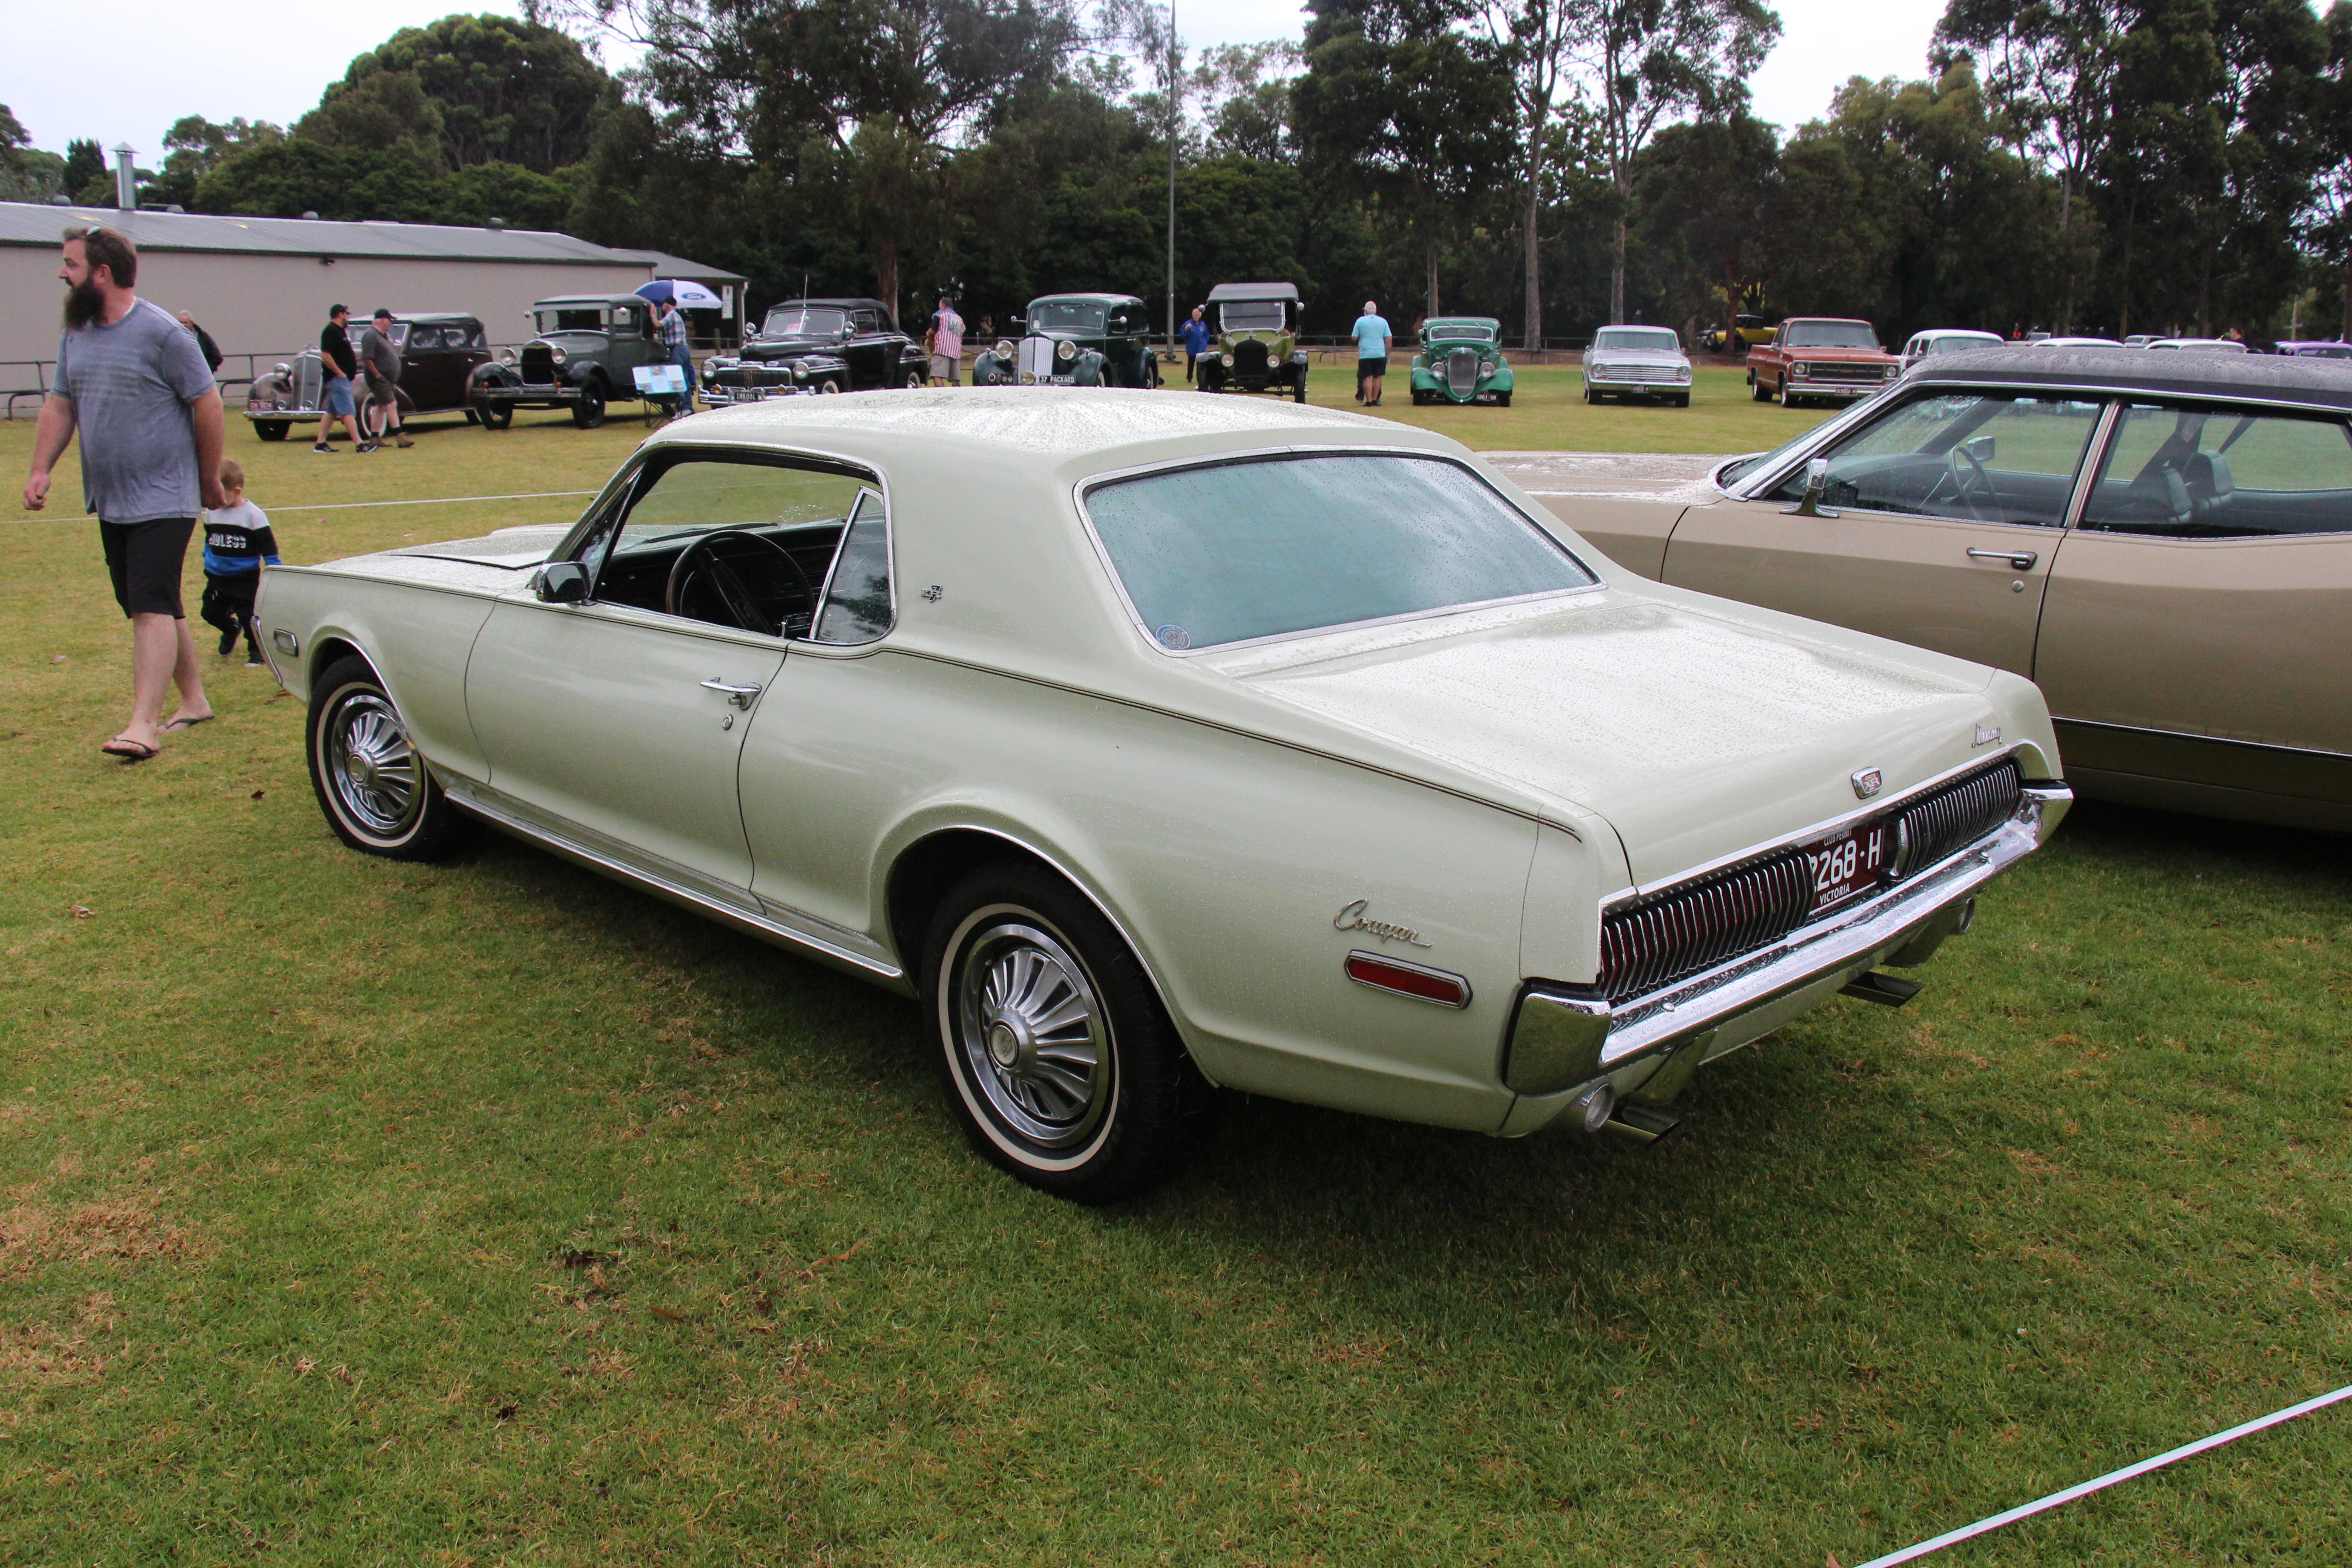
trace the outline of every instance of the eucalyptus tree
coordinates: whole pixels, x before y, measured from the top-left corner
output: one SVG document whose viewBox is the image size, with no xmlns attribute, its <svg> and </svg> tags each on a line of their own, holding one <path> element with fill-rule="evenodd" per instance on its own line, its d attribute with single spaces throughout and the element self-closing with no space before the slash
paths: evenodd
<svg viewBox="0 0 2352 1568">
<path fill-rule="evenodd" d="M 942 247 L 941 187 L 953 153 L 985 141 L 992 130 L 1054 92 L 1082 35 L 1074 0 L 562 0 L 543 12 L 604 26 L 644 49 L 632 88 L 659 110 L 659 132 L 703 163 L 737 160 L 757 170 L 795 171 L 827 192 L 834 215 L 855 225 L 870 262 L 876 292 L 898 309 L 903 256 L 910 246 Z"/>
<path fill-rule="evenodd" d="M 1501 48 L 1508 68 L 1517 140 L 1521 225 L 1524 342 L 1530 351 L 1541 350 L 1543 341 L 1543 300 L 1540 260 L 1546 184 L 1564 95 L 1573 96 L 1571 48 L 1595 0 L 1484 0 L 1483 17 L 1488 37 Z"/>
<path fill-rule="evenodd" d="M 2328 59 L 2314 89 L 2312 103 L 2314 137 L 2322 153 L 2320 174 L 2303 217 L 2303 240 L 2310 252 L 2334 268 L 2340 295 L 2337 337 L 2352 342 L 2352 4 L 2336 0 L 2323 20 L 2328 42 Z"/>
<path fill-rule="evenodd" d="M 1992 109 L 2011 123 L 2019 141 L 2054 169 L 2059 176 L 2058 247 L 2066 263 L 2055 329 L 2063 334 L 2074 328 L 2079 285 L 2090 261 L 2090 248 L 2075 242 L 2077 211 L 2114 136 L 2118 43 L 2138 11 L 2134 0 L 1952 0 L 1935 33 L 1941 64 L 1963 51 L 1974 58 Z"/>
<path fill-rule="evenodd" d="M 1745 107 L 1746 84 L 1780 34 L 1780 17 L 1761 0 L 1586 0 L 1569 35 L 1569 53 L 1591 93 L 1602 157 L 1615 195 L 1610 306 L 1612 322 L 1624 321 L 1628 237 L 1637 161 L 1659 129 L 1687 114 L 1718 118 Z"/>
<path fill-rule="evenodd" d="M 1465 30 L 1472 11 L 1457 0 L 1312 0 L 1304 51 L 1307 68 L 1290 89 L 1295 127 L 1310 174 L 1329 192 L 1370 201 L 1419 256 L 1426 312 L 1441 310 L 1439 263 L 1444 247 L 1461 229 L 1512 160 L 1511 80 L 1502 49 L 1488 37 Z"/>
<path fill-rule="evenodd" d="M 1727 341 L 1738 316 L 1760 293 L 1771 274 L 1779 242 L 1776 227 L 1781 153 L 1772 127 L 1743 112 L 1730 116 L 1669 126 L 1658 133 L 1642 162 L 1636 183 L 1637 233 L 1653 266 L 1662 270 L 1670 305 L 1709 313 L 1719 306 Z"/>
</svg>

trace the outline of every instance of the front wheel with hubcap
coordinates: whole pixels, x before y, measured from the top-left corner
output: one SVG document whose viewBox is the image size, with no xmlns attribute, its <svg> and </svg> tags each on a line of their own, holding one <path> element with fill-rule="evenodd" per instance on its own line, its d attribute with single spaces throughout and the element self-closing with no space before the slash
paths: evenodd
<svg viewBox="0 0 2352 1568">
<path fill-rule="evenodd" d="M 474 405 L 474 415 L 480 426 L 487 430 L 502 430 L 510 426 L 513 416 L 513 405 L 509 403 L 478 399 Z"/>
<path fill-rule="evenodd" d="M 978 868 L 952 888 L 929 925 L 921 973 L 931 1036 L 951 1109 L 982 1155 L 1041 1191 L 1075 1201 L 1100 1205 L 1132 1195 L 1170 1173 L 1199 1141 L 1213 1110 L 1213 1091 L 1193 1066 L 1142 966 L 1102 913 L 1066 883 L 1041 868 L 1010 861 Z"/>
<path fill-rule="evenodd" d="M 353 654 L 333 661 L 314 681 L 307 724 L 310 771 L 317 797 L 330 826 L 350 847 L 392 858 L 425 861 L 446 858 L 472 837 L 477 825 L 450 804 L 414 746 L 396 707 L 368 661 Z"/>
</svg>

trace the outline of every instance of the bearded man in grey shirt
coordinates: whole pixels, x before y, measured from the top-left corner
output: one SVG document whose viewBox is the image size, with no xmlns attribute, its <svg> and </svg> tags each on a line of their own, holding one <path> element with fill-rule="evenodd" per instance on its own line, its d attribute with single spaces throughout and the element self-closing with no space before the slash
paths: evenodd
<svg viewBox="0 0 2352 1568">
<path fill-rule="evenodd" d="M 200 509 L 226 504 L 219 479 L 225 421 L 218 390 L 192 334 L 167 312 L 132 294 L 138 258 L 130 239 L 114 230 L 94 226 L 66 230 L 59 278 L 68 286 L 58 368 L 39 418 L 24 502 L 29 511 L 45 508 L 53 467 L 80 431 L 85 501 L 97 517 L 117 600 L 133 626 L 133 708 L 129 724 L 100 749 L 133 763 L 157 755 L 162 735 L 213 718 L 179 594 L 186 546 Z M 166 687 L 176 680 L 181 702 L 170 722 L 159 722 Z"/>
</svg>

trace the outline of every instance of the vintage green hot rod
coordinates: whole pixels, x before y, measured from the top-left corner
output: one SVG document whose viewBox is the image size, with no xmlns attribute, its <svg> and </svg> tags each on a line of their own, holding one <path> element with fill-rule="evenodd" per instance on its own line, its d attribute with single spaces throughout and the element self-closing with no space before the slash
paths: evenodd
<svg viewBox="0 0 2352 1568">
<path fill-rule="evenodd" d="M 1411 365 L 1412 401 L 1416 405 L 1486 403 L 1498 406 L 1510 405 L 1515 376 L 1499 345 L 1500 323 L 1496 319 L 1481 317 L 1436 317 L 1423 322 L 1420 347 Z"/>
</svg>

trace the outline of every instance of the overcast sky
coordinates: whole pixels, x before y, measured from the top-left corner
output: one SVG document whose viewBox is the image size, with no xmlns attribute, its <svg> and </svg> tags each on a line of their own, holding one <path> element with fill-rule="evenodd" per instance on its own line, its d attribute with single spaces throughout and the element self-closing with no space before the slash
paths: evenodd
<svg viewBox="0 0 2352 1568">
<path fill-rule="evenodd" d="M 68 138 L 94 137 L 108 148 L 128 140 L 148 167 L 160 166 L 161 140 L 173 121 L 193 112 L 221 122 L 236 116 L 288 123 L 316 104 L 325 84 L 341 76 L 350 59 L 404 26 L 423 24 L 459 8 L 448 0 L 385 0 L 319 11 L 278 11 L 262 26 L 248 7 L 190 5 L 184 0 L 110 0 L 89 12 L 51 0 L 8 5 L 6 64 L 0 68 L 0 95 L 40 147 L 61 153 Z M 1753 83 L 1758 114 L 1788 129 L 1824 113 L 1832 91 L 1850 76 L 1923 75 L 1928 39 L 1945 0 L 1780 0 L 1785 37 Z M 1190 46 L 1297 36 L 1303 19 L 1281 0 L 1178 0 L 1179 30 Z M 516 14 L 517 0 L 471 0 L 470 10 Z"/>
</svg>

